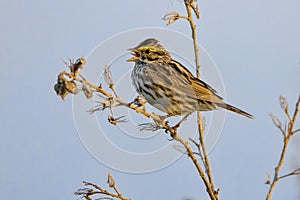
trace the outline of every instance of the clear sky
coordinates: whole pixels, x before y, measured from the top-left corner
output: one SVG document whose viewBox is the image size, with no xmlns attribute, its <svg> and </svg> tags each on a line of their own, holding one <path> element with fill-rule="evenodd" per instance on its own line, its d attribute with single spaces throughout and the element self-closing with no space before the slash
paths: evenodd
<svg viewBox="0 0 300 200">
<path fill-rule="evenodd" d="M 85 148 L 81 142 L 73 120 L 72 103 L 70 95 L 64 103 L 55 94 L 53 87 L 58 73 L 64 69 L 63 59 L 85 56 L 100 43 L 113 35 L 135 28 L 152 27 L 165 28 L 165 23 L 160 19 L 168 12 L 177 11 L 184 15 L 184 8 L 180 0 L 159 1 L 122 0 L 108 1 L 20 1 L 1 0 L 0 5 L 1 16 L 0 21 L 1 29 L 0 66 L 1 64 L 0 83 L 1 90 L 0 99 L 0 157 L 2 161 L 0 167 L 0 199 L 78 199 L 72 193 L 81 186 L 82 180 L 91 181 L 105 187 L 107 173 L 111 171 L 122 194 L 133 199 L 182 199 L 189 198 L 197 200 L 206 199 L 205 189 L 189 159 L 183 157 L 168 167 L 151 173 L 134 174 L 121 172 L 107 167 L 95 159 Z M 226 101 L 246 110 L 255 116 L 255 121 L 227 112 L 225 123 L 218 143 L 210 154 L 211 162 L 216 184 L 221 190 L 221 199 L 241 199 L 249 200 L 265 198 L 267 188 L 264 184 L 268 172 L 272 174 L 281 148 L 281 135 L 274 127 L 267 113 L 272 112 L 283 118 L 278 101 L 278 95 L 285 95 L 288 99 L 292 108 L 300 92 L 300 33 L 299 18 L 300 0 L 278 1 L 265 0 L 243 1 L 233 0 L 227 1 L 217 0 L 215 1 L 200 1 L 201 20 L 197 22 L 199 42 L 207 51 L 217 65 L 223 81 L 226 92 Z M 299 181 L 294 177 L 280 182 L 273 195 L 273 200 L 290 199 L 299 199 Z M 300 163 L 297 159 L 296 147 L 300 145 L 298 139 L 291 144 L 283 172 L 288 172 Z M 181 21 L 167 28 L 189 35 L 190 31 L 188 25 Z M 111 137 L 126 137 L 114 127 L 107 127 L 106 131 L 115 134 Z M 141 146 L 138 142 L 149 145 L 147 138 L 143 140 L 137 139 L 134 144 Z M 159 138 L 167 143 L 169 137 L 163 133 Z M 127 41 L 135 45 L 141 41 Z M 212 80 L 211 85 L 219 89 Z M 127 161 L 120 158 L 120 163 Z"/>
</svg>

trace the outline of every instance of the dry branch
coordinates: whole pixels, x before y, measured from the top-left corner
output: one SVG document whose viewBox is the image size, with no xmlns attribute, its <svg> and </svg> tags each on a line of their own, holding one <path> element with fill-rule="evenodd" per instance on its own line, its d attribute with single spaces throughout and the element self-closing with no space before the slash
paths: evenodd
<svg viewBox="0 0 300 200">
<path fill-rule="evenodd" d="M 294 130 L 294 128 L 300 105 L 300 96 L 299 94 L 298 100 L 295 107 L 295 110 L 292 117 L 290 114 L 287 101 L 284 97 L 280 96 L 279 101 L 280 101 L 280 105 L 286 116 L 288 120 L 288 123 L 283 126 L 283 124 L 277 117 L 272 114 L 270 114 L 272 120 L 274 124 L 274 126 L 278 128 L 282 134 L 283 140 L 283 146 L 278 163 L 274 170 L 274 175 L 272 180 L 269 180 L 265 183 L 270 186 L 266 197 L 266 200 L 270 200 L 271 198 L 276 185 L 277 185 L 278 181 L 284 178 L 295 175 L 299 175 L 300 173 L 300 168 L 297 169 L 285 175 L 279 176 L 281 170 L 283 166 L 286 155 L 287 149 L 292 137 L 299 129 L 298 130 Z"/>
<path fill-rule="evenodd" d="M 196 25 L 193 18 L 193 14 L 195 14 L 197 19 L 200 19 L 200 14 L 196 0 L 184 0 L 185 8 L 186 8 L 187 16 L 182 16 L 176 12 L 172 12 L 165 15 L 163 19 L 167 22 L 167 26 L 175 22 L 181 18 L 187 20 L 190 26 L 192 34 L 194 53 L 195 57 L 196 73 L 198 79 L 200 79 L 201 74 L 200 73 L 200 67 L 199 48 L 197 40 L 197 30 Z M 205 129 L 202 115 L 200 111 L 197 112 L 198 118 L 198 125 L 199 139 L 199 143 L 192 141 L 197 146 L 203 165 L 205 169 L 206 174 L 205 179 L 200 175 L 205 184 L 207 188 L 207 192 L 208 192 L 211 199 L 219 199 L 218 192 L 219 194 L 219 189 L 215 189 L 214 181 L 209 159 L 206 147 L 205 140 L 204 129 Z M 207 176 L 209 184 L 206 184 L 206 176 Z"/>
<path fill-rule="evenodd" d="M 97 195 L 101 195 L 105 197 L 97 198 L 98 199 L 113 199 L 126 200 L 130 200 L 130 198 L 125 198 L 118 190 L 115 184 L 115 182 L 111 174 L 109 172 L 107 182 L 108 186 L 114 190 L 114 192 L 110 192 L 100 187 L 95 184 L 89 182 L 83 181 L 83 184 L 88 187 L 78 189 L 75 193 L 75 195 L 81 196 L 81 197 L 86 199 L 87 200 L 92 200 L 92 197 L 94 197 Z"/>
<path fill-rule="evenodd" d="M 59 75 L 57 83 L 55 86 L 55 90 L 59 96 L 63 99 L 69 94 L 77 94 L 79 90 L 82 90 L 86 97 L 90 100 L 95 93 L 103 99 L 95 102 L 100 103 L 89 111 L 91 113 L 108 109 L 112 110 L 114 107 L 121 106 L 134 110 L 138 113 L 147 117 L 153 119 L 154 123 L 144 123 L 141 129 L 148 130 L 152 130 L 163 129 L 170 134 L 173 139 L 181 143 L 185 147 L 187 154 L 193 162 L 204 184 L 211 200 L 218 200 L 219 189 L 215 189 L 212 173 L 205 143 L 204 130 L 204 126 L 202 116 L 200 112 L 198 112 L 199 143 L 193 142 L 198 149 L 199 153 L 194 153 L 189 143 L 182 138 L 177 134 L 177 130 L 183 121 L 181 121 L 173 127 L 168 124 L 164 117 L 151 113 L 147 112 L 145 108 L 145 102 L 141 103 L 135 99 L 133 102 L 126 102 L 121 99 L 115 90 L 111 73 L 109 67 L 105 67 L 105 74 L 104 72 L 105 81 L 111 91 L 111 92 L 106 91 L 102 86 L 96 86 L 89 82 L 79 72 L 83 67 L 86 62 L 82 57 L 75 62 L 71 60 L 68 66 L 70 70 L 69 73 L 64 71 Z M 199 20 L 200 14 L 195 0 L 184 0 L 187 16 L 182 16 L 176 12 L 172 12 L 165 15 L 164 19 L 167 23 L 169 25 L 175 22 L 179 19 L 187 20 L 191 29 L 194 49 L 196 70 L 197 77 L 200 79 L 200 66 L 199 49 L 197 39 L 196 25 L 193 18 L 193 13 Z M 113 111 L 112 115 L 108 116 L 108 121 L 114 125 L 127 121 L 121 116 L 117 117 L 113 116 Z M 202 167 L 196 157 L 196 155 L 200 155 L 201 161 L 203 163 L 204 169 Z M 93 187 L 96 185 L 88 184 Z"/>
<path fill-rule="evenodd" d="M 147 112 L 145 108 L 145 101 L 142 97 L 138 97 L 132 102 L 128 103 L 124 101 L 119 97 L 114 89 L 113 85 L 114 85 L 111 74 L 109 68 L 105 68 L 105 73 L 109 75 L 106 81 L 113 93 L 106 91 L 101 85 L 97 86 L 87 81 L 87 79 L 77 71 L 75 75 L 72 71 L 68 72 L 64 71 L 60 73 L 58 80 L 56 85 L 60 83 L 62 78 L 66 82 L 70 82 L 74 83 L 74 90 L 79 90 L 81 83 L 81 88 L 85 94 L 88 93 L 93 95 L 94 93 L 99 94 L 100 92 L 100 97 L 105 98 L 101 101 L 95 101 L 100 104 L 88 112 L 93 113 L 96 111 L 101 111 L 105 109 L 113 109 L 114 107 L 121 106 L 134 110 L 138 113 L 143 115 L 154 120 L 154 124 L 153 126 L 157 129 L 163 129 L 170 134 L 173 139 L 179 142 L 184 146 L 188 156 L 190 157 L 194 164 L 207 189 L 207 191 L 212 199 L 215 200 L 218 193 L 218 191 L 214 190 L 209 179 L 206 178 L 207 169 L 206 167 L 204 171 L 201 166 L 196 157 L 197 154 L 193 152 L 191 147 L 187 141 L 186 141 L 177 134 L 177 130 L 183 121 L 182 119 L 179 123 L 172 127 L 168 124 L 164 117 L 151 113 Z M 116 198 L 123 199 L 127 199 L 120 196 L 120 194 L 116 188 L 113 179 L 109 174 L 108 185 L 114 189 L 117 194 L 110 193 L 94 184 L 88 182 L 84 182 L 85 185 L 93 187 L 95 189 L 79 189 L 76 193 L 76 195 L 81 195 L 87 199 L 90 199 L 90 196 L 98 194 L 104 194 Z M 59 87 L 60 90 L 56 90 L 57 94 L 64 99 L 67 94 L 78 94 L 71 92 L 65 93 L 61 91 L 66 91 L 67 83 L 63 84 L 65 85 Z M 108 121 L 114 125 L 121 122 L 125 122 L 123 116 L 120 117 L 108 116 Z M 70 65 L 74 65 L 74 63 L 70 61 Z M 90 94 L 86 97 L 90 99 Z M 72 69 L 72 66 L 68 68 Z M 199 147 L 203 145 L 198 145 Z"/>
</svg>

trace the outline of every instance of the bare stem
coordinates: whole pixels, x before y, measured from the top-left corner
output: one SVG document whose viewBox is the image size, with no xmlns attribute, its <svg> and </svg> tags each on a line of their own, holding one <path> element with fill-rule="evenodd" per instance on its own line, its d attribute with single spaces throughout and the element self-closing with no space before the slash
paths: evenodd
<svg viewBox="0 0 300 200">
<path fill-rule="evenodd" d="M 278 164 L 277 164 L 272 182 L 271 182 L 269 190 L 267 194 L 266 200 L 270 200 L 273 192 L 275 188 L 276 185 L 280 179 L 279 178 L 279 174 L 281 169 L 283 165 L 286 154 L 287 148 L 290 140 L 290 136 L 288 136 L 288 137 L 284 139 L 284 143 L 283 147 Z"/>
<path fill-rule="evenodd" d="M 196 73 L 197 78 L 200 79 L 200 65 L 199 48 L 197 40 L 197 30 L 196 25 L 193 18 L 193 14 L 195 14 L 197 19 L 200 19 L 200 13 L 198 9 L 198 5 L 196 3 L 197 0 L 184 0 L 185 8 L 186 8 L 187 16 L 183 16 L 177 13 L 178 12 L 173 12 L 166 14 L 163 20 L 167 21 L 167 25 L 169 25 L 175 22 L 179 19 L 183 19 L 187 20 L 190 26 L 191 31 L 192 35 L 194 52 L 195 57 Z M 205 168 L 205 172 L 208 178 L 209 184 L 205 184 L 206 186 L 211 188 L 207 188 L 207 191 L 214 191 L 213 196 L 214 199 L 219 199 L 218 194 L 215 189 L 212 173 L 205 142 L 204 127 L 203 118 L 201 112 L 197 112 L 198 117 L 198 121 L 199 143 L 197 146 L 199 151 L 199 154 L 202 160 L 203 164 Z M 198 144 L 195 142 L 194 140 L 194 144 Z M 213 197 L 210 194 L 211 198 Z M 202 180 L 205 182 L 206 178 L 205 180 Z"/>
<path fill-rule="evenodd" d="M 130 200 L 130 198 L 126 198 L 118 191 L 114 182 L 112 183 L 114 184 L 108 183 L 110 187 L 114 189 L 115 193 L 110 192 L 102 188 L 95 184 L 89 182 L 85 182 L 84 180 L 83 184 L 86 186 L 88 186 L 88 188 L 86 188 L 78 189 L 75 193 L 75 195 L 77 195 L 81 196 L 87 200 L 92 200 L 92 197 L 96 195 L 104 195 L 105 197 L 99 199 L 109 199 L 111 198 L 123 200 Z M 114 181 L 111 176 L 109 173 L 109 177 Z"/>
<path fill-rule="evenodd" d="M 278 179 L 282 179 L 290 176 L 296 175 L 300 175 L 300 168 L 297 169 L 287 174 L 283 175 L 279 177 L 278 178 Z"/>
<path fill-rule="evenodd" d="M 266 199 L 266 200 L 270 200 L 274 191 L 275 187 L 279 181 L 280 180 L 289 176 L 295 175 L 299 175 L 300 173 L 300 168 L 297 169 L 288 174 L 281 176 L 279 176 L 281 170 L 283 166 L 286 155 L 287 149 L 290 141 L 294 133 L 295 133 L 299 130 L 294 130 L 294 127 L 298 113 L 298 112 L 300 105 L 300 95 L 296 104 L 296 105 L 294 113 L 292 117 L 290 116 L 288 108 L 286 99 L 282 97 L 280 97 L 280 101 L 281 107 L 284 111 L 289 121 L 288 123 L 288 127 L 287 129 L 282 127 L 282 124 L 280 120 L 273 115 L 271 115 L 271 117 L 275 126 L 279 129 L 282 134 L 283 138 L 283 146 L 279 160 L 277 166 L 275 167 L 273 179 L 270 183 L 270 187 L 267 194 Z"/>
<path fill-rule="evenodd" d="M 196 71 L 197 78 L 200 78 L 200 62 L 199 53 L 199 49 L 197 41 L 197 35 L 195 22 L 194 22 L 192 13 L 195 12 L 197 16 L 201 16 L 200 15 L 199 11 L 194 9 L 196 7 L 194 6 L 195 0 L 186 0 L 184 1 L 188 17 L 187 18 L 188 22 L 189 22 L 192 34 L 194 50 L 195 57 Z"/>
<path fill-rule="evenodd" d="M 201 76 L 200 69 L 200 65 L 199 48 L 197 40 L 197 30 L 196 25 L 193 19 L 193 12 L 195 13 L 197 18 L 199 19 L 200 18 L 200 14 L 196 5 L 195 7 L 195 0 L 185 0 L 185 5 L 188 17 L 188 22 L 189 22 L 192 34 L 194 51 L 195 56 L 196 72 L 197 77 L 199 80 Z M 203 118 L 202 114 L 199 110 L 197 113 L 198 117 L 198 123 L 199 139 L 201 147 L 202 154 L 204 157 L 204 161 L 203 163 L 205 167 L 206 171 L 210 184 L 211 190 L 215 190 L 214 182 L 209 159 L 207 152 L 205 141 L 204 131 Z M 217 194 L 216 197 L 218 199 Z"/>
<path fill-rule="evenodd" d="M 186 141 L 183 139 L 177 134 L 172 137 L 177 141 L 181 143 L 185 148 L 187 151 L 188 155 L 191 159 L 197 169 L 198 172 L 205 185 L 207 192 L 212 200 L 216 200 L 218 199 L 218 195 L 215 195 L 219 192 L 213 190 L 213 189 L 210 182 L 207 178 L 204 171 L 201 166 L 195 155 L 187 141 Z"/>
</svg>

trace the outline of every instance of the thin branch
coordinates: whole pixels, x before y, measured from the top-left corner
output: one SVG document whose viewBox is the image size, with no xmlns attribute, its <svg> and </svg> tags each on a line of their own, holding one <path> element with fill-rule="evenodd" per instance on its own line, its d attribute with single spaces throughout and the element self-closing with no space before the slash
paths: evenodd
<svg viewBox="0 0 300 200">
<path fill-rule="evenodd" d="M 184 146 L 187 151 L 188 155 L 191 159 L 197 169 L 199 175 L 202 179 L 205 185 L 207 191 L 211 199 L 212 200 L 216 200 L 219 198 L 217 197 L 219 191 L 214 191 L 211 184 L 207 178 L 204 171 L 201 166 L 195 155 L 192 150 L 189 144 L 182 138 L 177 134 L 173 136 L 174 139 L 179 142 Z"/>
<path fill-rule="evenodd" d="M 298 130 L 294 130 L 292 133 L 293 135 L 299 132 L 300 132 L 300 129 L 296 129 Z"/>
<path fill-rule="evenodd" d="M 203 156 L 201 147 L 200 143 L 197 143 L 194 139 L 190 138 L 189 138 L 192 143 L 197 147 L 199 153 L 198 153 L 203 163 L 206 162 L 204 160 L 204 156 Z"/>
<path fill-rule="evenodd" d="M 272 182 L 271 182 L 269 190 L 267 194 L 266 200 L 270 200 L 271 197 L 277 183 L 278 183 L 279 179 L 279 174 L 284 162 L 288 145 L 290 140 L 290 136 L 287 136 L 284 141 L 283 149 L 282 149 L 279 161 L 278 160 L 277 168 L 276 166 L 275 170 Z"/>
<path fill-rule="evenodd" d="M 282 127 L 282 123 L 276 116 L 271 113 L 269 115 L 271 118 L 274 125 L 274 126 L 278 128 L 282 134 L 283 138 L 287 137 L 286 136 L 286 128 L 284 128 Z"/>
<path fill-rule="evenodd" d="M 75 193 L 75 195 L 77 195 L 81 196 L 87 200 L 92 200 L 92 196 L 97 195 L 103 195 L 105 196 L 99 199 L 115 199 L 126 200 L 130 200 L 130 198 L 125 198 L 117 189 L 114 180 L 111 175 L 112 174 L 108 174 L 108 183 L 109 187 L 114 188 L 112 189 L 116 192 L 114 193 L 112 193 L 102 188 L 95 184 L 89 182 L 83 181 L 84 186 L 88 186 L 88 188 L 84 188 L 78 189 Z"/>
<path fill-rule="evenodd" d="M 183 18 L 187 20 L 190 26 L 192 34 L 193 43 L 195 59 L 196 71 L 196 75 L 199 80 L 200 78 L 200 64 L 199 49 L 197 41 L 197 30 L 196 25 L 193 18 L 193 13 L 195 14 L 197 19 L 200 19 L 200 13 L 198 7 L 198 6 L 195 2 L 198 0 L 184 0 L 184 2 L 187 14 L 187 18 L 180 15 L 176 12 L 172 12 L 166 15 L 163 19 L 167 21 L 167 25 L 169 25 L 177 21 L 178 19 Z M 201 158 L 210 184 L 205 186 L 210 186 L 209 190 L 214 191 L 215 191 L 215 188 L 211 169 L 210 162 L 208 156 L 205 142 L 204 129 L 203 119 L 202 115 L 200 111 L 197 112 L 198 119 L 199 143 L 198 145 L 199 155 L 204 155 Z M 214 195 L 213 195 L 215 199 L 219 199 L 218 194 L 219 193 L 214 193 Z"/>
<path fill-rule="evenodd" d="M 297 169 L 285 175 L 283 175 L 279 177 L 278 178 L 278 179 L 282 179 L 290 176 L 296 175 L 300 175 L 300 168 Z"/>
<path fill-rule="evenodd" d="M 276 127 L 280 130 L 283 136 L 283 146 L 279 160 L 277 165 L 274 170 L 274 175 L 272 180 L 267 182 L 270 186 L 266 198 L 266 200 L 270 200 L 276 185 L 281 179 L 294 175 L 299 175 L 300 173 L 300 168 L 295 170 L 288 174 L 281 176 L 279 176 L 281 170 L 283 166 L 286 155 L 287 149 L 292 136 L 300 129 L 294 130 L 294 127 L 298 113 L 298 112 L 300 105 L 300 95 L 296 104 L 294 113 L 292 117 L 290 116 L 286 98 L 285 98 L 281 96 L 280 99 L 280 104 L 282 109 L 283 109 L 289 120 L 288 125 L 288 129 L 282 127 L 282 123 L 278 118 L 271 114 L 270 115 L 273 122 L 275 126 Z"/>
<path fill-rule="evenodd" d="M 283 109 L 285 113 L 289 120 L 290 121 L 292 121 L 289 111 L 288 107 L 288 103 L 286 98 L 282 96 L 280 96 L 279 99 L 281 108 Z"/>
<path fill-rule="evenodd" d="M 200 62 L 199 53 L 199 49 L 197 41 L 197 36 L 196 27 L 195 23 L 193 19 L 192 11 L 194 11 L 200 19 L 200 14 L 198 10 L 198 8 L 196 13 L 194 8 L 195 8 L 194 3 L 197 1 L 195 0 L 184 0 L 186 11 L 188 16 L 187 17 L 191 29 L 192 35 L 193 43 L 195 59 L 196 69 L 196 74 L 197 78 L 200 78 Z"/>
<path fill-rule="evenodd" d="M 295 108 L 294 114 L 293 115 L 292 124 L 290 128 L 293 129 L 294 125 L 295 121 L 296 123 L 296 118 L 297 118 L 300 107 L 300 95 L 299 95 Z"/>
<path fill-rule="evenodd" d="M 184 19 L 188 20 L 189 19 L 185 16 L 183 16 L 176 12 L 170 12 L 172 13 L 167 13 L 162 19 L 167 22 L 166 26 L 168 26 L 174 23 L 178 20 L 180 19 Z"/>
<path fill-rule="evenodd" d="M 196 7 L 195 4 L 196 0 L 185 0 L 185 5 L 188 17 L 188 22 L 189 22 L 192 33 L 193 44 L 194 50 L 196 69 L 196 74 L 198 79 L 200 79 L 201 75 L 200 70 L 200 65 L 199 48 L 197 40 L 197 30 L 196 25 L 193 19 L 192 10 L 195 14 L 198 19 L 200 18 L 200 13 L 198 9 L 198 4 Z M 212 172 L 209 159 L 208 156 L 205 142 L 204 129 L 203 121 L 203 117 L 200 111 L 197 112 L 198 118 L 198 123 L 199 139 L 201 147 L 201 152 L 204 157 L 204 162 L 203 163 L 205 167 L 206 171 L 210 184 L 211 189 L 215 191 L 215 189 Z M 215 195 L 217 200 L 219 195 Z"/>
<path fill-rule="evenodd" d="M 116 91 L 115 92 L 114 84 L 111 72 L 110 70 L 110 66 L 105 66 L 104 73 L 104 78 L 106 83 L 112 91 L 116 98 L 117 97 L 118 99 L 118 95 Z"/>
</svg>

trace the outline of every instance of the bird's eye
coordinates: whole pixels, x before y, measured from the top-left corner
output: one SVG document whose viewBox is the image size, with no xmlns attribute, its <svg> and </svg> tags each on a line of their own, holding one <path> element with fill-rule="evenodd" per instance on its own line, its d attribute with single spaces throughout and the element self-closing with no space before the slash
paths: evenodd
<svg viewBox="0 0 300 200">
<path fill-rule="evenodd" d="M 150 52 L 150 50 L 148 49 L 144 51 L 146 52 L 144 53 L 149 54 Z"/>
</svg>

